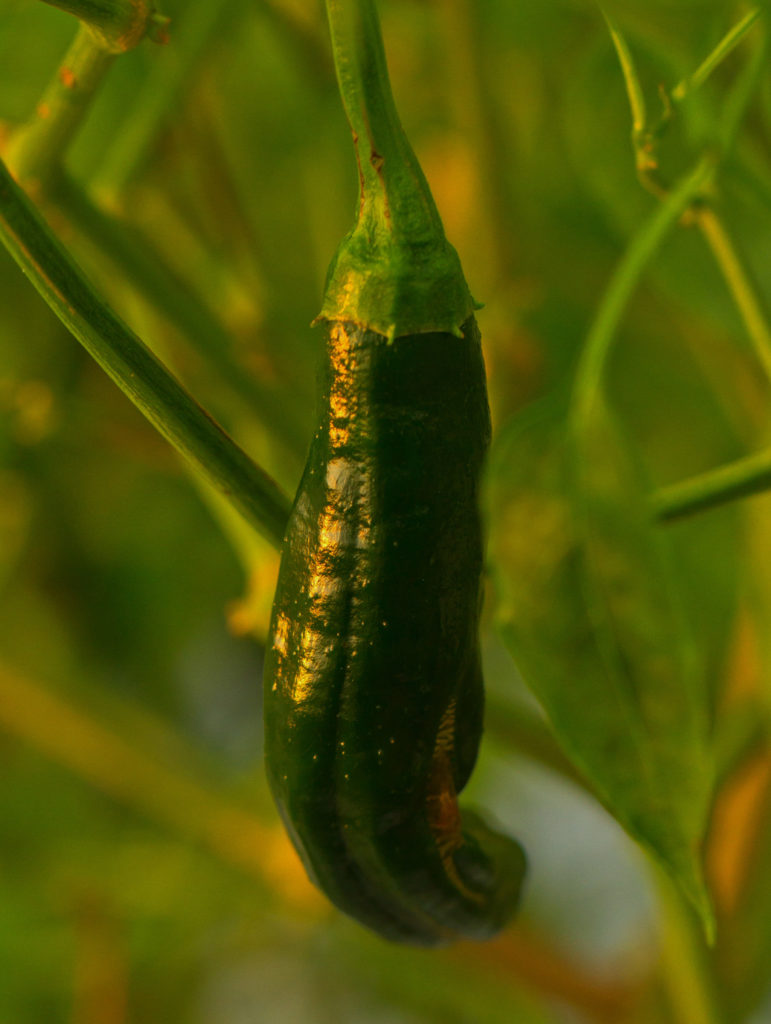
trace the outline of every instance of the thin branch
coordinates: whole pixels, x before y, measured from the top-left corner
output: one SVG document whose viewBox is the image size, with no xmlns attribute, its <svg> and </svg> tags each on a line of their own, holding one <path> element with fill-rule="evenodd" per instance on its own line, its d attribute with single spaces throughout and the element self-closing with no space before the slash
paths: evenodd
<svg viewBox="0 0 771 1024">
<path fill-rule="evenodd" d="M 599 4 L 606 21 L 622 70 L 632 118 L 632 138 L 638 175 L 645 188 L 663 200 L 669 190 L 658 174 L 659 167 L 657 151 L 659 138 L 673 116 L 674 106 L 702 84 L 711 73 L 741 41 L 760 15 L 760 9 L 755 8 L 730 30 L 692 75 L 684 79 L 671 90 L 660 88 L 663 112 L 655 123 L 649 123 L 641 81 L 631 51 L 619 26 Z M 737 127 L 763 66 L 763 53 L 759 52 L 743 82 L 721 128 L 720 146 L 724 153 L 731 145 Z"/>
<path fill-rule="evenodd" d="M 771 381 L 771 326 L 759 294 L 754 286 L 749 272 L 743 263 L 722 220 L 712 208 L 705 206 L 698 211 L 696 221 L 713 254 L 741 316 L 744 326 L 767 376 Z"/>
<path fill-rule="evenodd" d="M 0 239 L 51 308 L 111 378 L 160 432 L 247 520 L 276 546 L 281 544 L 289 509 L 288 499 L 269 476 L 253 462 L 201 408 L 104 301 L 0 162 Z"/>
<path fill-rule="evenodd" d="M 154 5 L 143 0 L 43 0 L 48 4 L 75 16 L 87 27 L 102 47 L 113 53 L 121 53 L 133 48 L 148 34 L 155 41 L 162 43 L 167 41 L 166 31 L 169 19 L 157 13 Z"/>
<path fill-rule="evenodd" d="M 717 135 L 718 141 L 724 157 L 734 149 L 740 126 L 745 113 L 752 99 L 756 94 L 764 76 L 767 67 L 769 40 L 765 25 L 761 25 L 761 32 L 756 33 L 754 50 L 739 72 L 723 105 Z"/>
<path fill-rule="evenodd" d="M 761 9 L 756 7 L 752 9 L 726 34 L 692 74 L 680 81 L 670 92 L 670 98 L 675 102 L 681 102 L 704 82 L 720 63 L 732 52 L 761 14 Z"/>
<path fill-rule="evenodd" d="M 643 89 L 631 52 L 625 38 L 614 19 L 607 12 L 600 4 L 601 11 L 606 22 L 619 60 L 626 88 L 632 116 L 633 139 L 641 137 L 648 127 L 647 112 Z"/>
<path fill-rule="evenodd" d="M 92 32 L 81 24 L 72 44 L 44 93 L 31 120 L 16 130 L 8 143 L 5 156 L 8 165 L 18 180 L 29 188 L 42 189 L 61 168 L 64 153 L 79 129 L 103 80 L 115 58 L 115 54 L 96 41 Z"/>
<path fill-rule="evenodd" d="M 771 456 L 763 452 L 677 484 L 662 489 L 651 498 L 652 514 L 661 521 L 669 521 L 771 488 Z M 771 380 L 771 325 L 762 302 L 722 220 L 711 206 L 703 203 L 693 207 L 692 216 L 709 246 L 738 310 L 754 348 L 767 376 Z M 618 318 L 619 305 L 623 306 L 623 263 L 616 275 L 616 284 L 620 291 L 615 297 L 611 286 L 600 308 L 583 357 L 581 372 L 587 377 L 582 386 L 587 397 L 597 384 Z M 622 67 L 634 124 L 633 136 L 639 170 L 648 158 L 648 168 L 656 169 L 655 138 L 658 128 L 651 131 L 639 120 L 645 116 L 639 81 L 630 52 L 619 29 L 608 19 L 609 25 Z M 712 159 L 714 165 L 725 156 L 763 68 L 766 43 L 765 38 L 741 80 L 722 124 L 719 150 Z M 735 47 L 761 14 L 755 7 L 726 35 L 695 72 L 666 95 L 678 102 L 703 82 L 714 69 Z M 644 181 L 662 196 L 664 210 L 671 197 L 656 179 L 640 174 Z M 634 275 L 634 266 L 626 265 L 631 279 Z"/>
<path fill-rule="evenodd" d="M 714 160 L 708 155 L 700 160 L 692 171 L 684 177 L 633 238 L 616 269 L 601 301 L 590 329 L 576 372 L 574 396 L 574 415 L 580 416 L 586 403 L 593 400 L 600 385 L 609 349 L 623 314 L 645 268 L 665 236 L 709 184 L 715 169 Z"/>
<path fill-rule="evenodd" d="M 625 37 L 615 21 L 600 4 L 600 9 L 606 22 L 620 64 L 629 103 L 632 120 L 631 138 L 639 181 L 646 189 L 659 198 L 664 198 L 667 190 L 658 178 L 658 159 L 656 153 L 656 140 L 649 127 L 647 111 L 642 84 L 632 54 Z"/>
<path fill-rule="evenodd" d="M 81 126 L 104 79 L 116 56 L 134 47 L 147 33 L 157 42 L 166 42 L 168 19 L 156 13 L 155 8 L 144 0 L 44 0 L 54 6 L 75 15 L 81 22 L 73 42 L 42 96 L 31 119 L 13 134 L 5 150 L 4 158 L 17 179 L 27 187 L 45 189 L 61 170 L 67 149 Z"/>
<path fill-rule="evenodd" d="M 738 499 L 752 496 L 771 489 L 771 450 L 766 450 L 740 459 L 721 467 L 665 487 L 658 490 L 651 499 L 651 507 L 654 517 L 665 522 L 672 521 L 725 504 Z"/>
</svg>

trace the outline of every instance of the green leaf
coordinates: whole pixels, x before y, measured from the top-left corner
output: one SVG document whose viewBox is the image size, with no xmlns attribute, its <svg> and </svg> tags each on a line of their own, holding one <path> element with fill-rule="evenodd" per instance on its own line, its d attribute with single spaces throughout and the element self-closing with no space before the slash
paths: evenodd
<svg viewBox="0 0 771 1024">
<path fill-rule="evenodd" d="M 490 551 L 498 598 L 497 618 L 504 639 L 526 681 L 547 712 L 558 740 L 616 819 L 662 863 L 711 933 L 712 914 L 701 871 L 699 853 L 712 785 L 706 690 L 701 681 L 702 663 L 692 638 L 668 557 L 666 537 L 647 519 L 644 476 L 606 407 L 595 401 L 569 437 L 561 405 L 550 401 L 527 411 L 502 434 L 491 462 L 488 494 L 491 519 Z"/>
<path fill-rule="evenodd" d="M 610 794 L 622 809 L 620 819 L 630 832 L 652 849 L 708 924 L 710 913 L 699 864 L 698 849 L 705 827 L 713 780 L 709 740 L 710 705 L 705 660 L 695 640 L 677 569 L 677 556 L 664 528 L 651 523 L 647 499 L 650 490 L 641 465 L 604 400 L 598 395 L 576 424 L 573 435 L 575 495 L 579 507 L 578 532 L 584 556 L 584 594 L 614 689 L 618 692 L 630 724 L 630 737 L 636 748 L 645 775 L 624 780 L 619 792 Z"/>
</svg>

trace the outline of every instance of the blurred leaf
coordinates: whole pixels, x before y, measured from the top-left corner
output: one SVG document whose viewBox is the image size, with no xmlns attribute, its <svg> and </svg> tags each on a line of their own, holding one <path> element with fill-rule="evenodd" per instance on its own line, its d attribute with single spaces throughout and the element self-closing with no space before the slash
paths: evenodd
<svg viewBox="0 0 771 1024">
<path fill-rule="evenodd" d="M 648 294 L 640 295 L 637 309 L 648 313 L 644 323 L 635 315 L 618 340 L 608 368 L 607 392 L 620 415 L 623 410 L 624 429 L 636 439 L 647 475 L 659 485 L 680 480 L 740 457 L 755 443 L 752 425 L 753 408 L 767 405 L 765 391 L 757 388 L 743 352 L 728 340 L 707 333 L 708 323 L 679 317 L 666 301 L 659 312 Z M 661 527 L 671 557 L 677 559 L 678 581 L 707 669 L 711 708 L 716 708 L 726 687 L 726 658 L 733 639 L 740 595 L 747 578 L 746 543 L 742 505 L 736 502 L 704 514 L 684 518 Z"/>
<path fill-rule="evenodd" d="M 638 778 L 621 759 L 605 782 L 607 797 L 626 828 L 655 852 L 708 924 L 711 913 L 703 882 L 699 853 L 713 781 L 713 764 L 707 736 L 711 710 L 704 651 L 698 647 L 687 613 L 677 557 L 664 528 L 652 523 L 648 506 L 649 485 L 643 469 L 602 397 L 598 395 L 575 425 L 573 439 L 575 492 L 579 506 L 578 533 L 584 556 L 583 593 L 613 689 L 618 692 L 629 735 L 645 774 Z"/>
<path fill-rule="evenodd" d="M 503 433 L 492 460 L 488 493 L 491 522 L 490 550 L 499 599 L 498 620 L 505 640 L 527 682 L 542 703 L 566 752 L 596 788 L 597 794 L 623 826 L 662 861 L 706 922 L 711 919 L 698 854 L 712 779 L 708 755 L 706 693 L 699 688 L 700 661 L 688 633 L 661 540 L 646 518 L 645 490 L 637 467 L 605 409 L 599 406 L 578 432 L 575 449 L 569 444 L 559 404 L 554 400 L 529 409 Z"/>
</svg>

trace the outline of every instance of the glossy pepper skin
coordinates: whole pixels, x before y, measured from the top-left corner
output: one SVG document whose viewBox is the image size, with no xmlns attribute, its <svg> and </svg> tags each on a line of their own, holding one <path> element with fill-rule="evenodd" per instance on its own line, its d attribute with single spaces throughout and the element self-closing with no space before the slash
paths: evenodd
<svg viewBox="0 0 771 1024">
<path fill-rule="evenodd" d="M 433 946 L 463 936 L 485 939 L 501 928 L 517 904 L 525 860 L 518 844 L 492 831 L 476 816 L 459 811 L 456 797 L 472 772 L 482 731 L 483 690 L 477 637 L 483 552 L 477 486 L 490 434 L 484 367 L 476 322 L 471 317 L 458 336 L 442 332 L 402 336 L 394 340 L 347 322 L 328 321 L 318 425 L 286 533 L 265 665 L 266 765 L 272 790 L 288 830 L 310 876 L 339 908 L 386 938 Z"/>
</svg>

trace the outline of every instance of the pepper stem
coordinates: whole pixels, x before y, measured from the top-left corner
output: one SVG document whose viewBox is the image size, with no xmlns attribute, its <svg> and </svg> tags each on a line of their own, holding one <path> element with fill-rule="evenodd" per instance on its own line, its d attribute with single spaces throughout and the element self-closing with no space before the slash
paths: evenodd
<svg viewBox="0 0 771 1024">
<path fill-rule="evenodd" d="M 338 84 L 354 140 L 360 180 L 359 211 L 356 225 L 343 242 L 330 269 L 321 319 L 348 320 L 393 338 L 402 335 L 430 331 L 450 331 L 457 334 L 474 309 L 455 250 L 448 244 L 432 195 L 414 152 L 402 128 L 391 91 L 380 27 L 374 0 L 326 0 Z"/>
<path fill-rule="evenodd" d="M 398 240 L 413 244 L 422 238 L 431 241 L 443 236 L 442 225 L 426 180 L 400 122 L 391 90 L 379 20 L 372 0 L 328 0 L 329 21 L 336 69 L 342 101 L 352 132 L 360 176 L 360 217 L 374 236 L 382 232 Z"/>
</svg>

